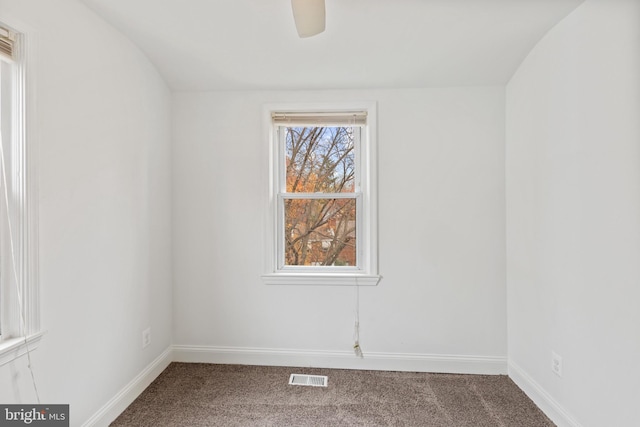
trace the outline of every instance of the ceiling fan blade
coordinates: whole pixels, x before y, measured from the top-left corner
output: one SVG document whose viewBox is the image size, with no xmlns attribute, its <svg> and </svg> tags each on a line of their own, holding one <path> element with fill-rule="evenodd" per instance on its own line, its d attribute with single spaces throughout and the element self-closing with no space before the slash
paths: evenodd
<svg viewBox="0 0 640 427">
<path fill-rule="evenodd" d="M 325 30 L 325 0 L 291 0 L 295 24 L 299 37 L 303 38 L 312 36 L 320 33 Z"/>
</svg>

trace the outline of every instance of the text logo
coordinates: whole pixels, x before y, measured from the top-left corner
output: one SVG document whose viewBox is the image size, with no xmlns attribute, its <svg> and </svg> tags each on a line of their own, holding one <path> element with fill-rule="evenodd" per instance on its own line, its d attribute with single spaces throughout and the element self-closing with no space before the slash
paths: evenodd
<svg viewBox="0 0 640 427">
<path fill-rule="evenodd" d="M 69 427 L 69 405 L 65 404 L 45 405 L 0 405 L 0 427 L 30 426 L 45 427 Z"/>
</svg>

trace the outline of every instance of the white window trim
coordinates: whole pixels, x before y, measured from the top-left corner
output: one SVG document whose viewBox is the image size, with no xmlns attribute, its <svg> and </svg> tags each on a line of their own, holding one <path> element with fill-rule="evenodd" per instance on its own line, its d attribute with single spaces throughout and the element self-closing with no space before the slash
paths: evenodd
<svg viewBox="0 0 640 427">
<path fill-rule="evenodd" d="M 0 343 L 0 367 L 15 360 L 16 359 L 26 355 L 27 351 L 31 352 L 37 348 L 45 332 L 39 332 L 23 337 L 11 338 Z"/>
<path fill-rule="evenodd" d="M 269 172 L 265 229 L 265 273 L 261 276 L 264 283 L 270 285 L 319 285 L 342 286 L 376 286 L 381 278 L 378 273 L 377 200 L 377 107 L 375 102 L 342 102 L 340 103 L 274 104 L 265 105 L 263 113 L 263 122 L 264 134 L 268 136 Z M 361 201 L 363 212 L 359 225 L 362 231 L 358 236 L 361 241 L 359 252 L 361 268 L 349 269 L 345 268 L 335 269 L 328 267 L 315 268 L 311 267 L 294 267 L 278 268 L 278 195 L 277 181 L 275 177 L 280 165 L 279 152 L 272 121 L 272 114 L 278 112 L 348 112 L 350 111 L 367 111 L 367 124 L 362 130 L 361 141 L 366 141 L 361 147 L 360 152 L 362 168 L 360 177 L 362 190 Z"/>
<path fill-rule="evenodd" d="M 14 116 L 12 124 L 11 157 L 5 160 L 14 164 L 7 178 L 13 183 L 10 195 L 10 212 L 17 268 L 17 273 L 21 295 L 24 324 L 16 308 L 17 290 L 13 280 L 1 286 L 3 308 L 1 313 L 3 334 L 0 338 L 0 366 L 10 362 L 37 348 L 44 333 L 41 329 L 40 320 L 40 304 L 38 246 L 38 186 L 37 145 L 35 109 L 35 61 L 34 30 L 14 20 L 16 22 L 4 22 L 0 25 L 15 29 L 18 36 L 15 49 L 17 59 L 14 71 L 14 87 L 12 109 Z M 0 199 L 4 206 L 4 194 Z M 0 216 L 4 224 L 6 228 L 6 220 Z M 7 306 L 13 303 L 13 308 Z"/>
</svg>

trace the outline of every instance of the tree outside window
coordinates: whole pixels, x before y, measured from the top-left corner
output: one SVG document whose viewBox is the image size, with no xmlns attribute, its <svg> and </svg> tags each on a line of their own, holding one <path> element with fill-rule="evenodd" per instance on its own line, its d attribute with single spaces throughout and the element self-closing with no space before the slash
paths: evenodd
<svg viewBox="0 0 640 427">
<path fill-rule="evenodd" d="M 359 132 L 358 128 L 340 126 L 340 127 L 285 127 L 285 176 L 286 190 L 284 196 L 284 213 L 285 265 L 302 266 L 357 266 L 356 214 L 357 204 L 355 156 L 355 134 Z M 291 194 L 299 197 L 292 198 Z"/>
</svg>

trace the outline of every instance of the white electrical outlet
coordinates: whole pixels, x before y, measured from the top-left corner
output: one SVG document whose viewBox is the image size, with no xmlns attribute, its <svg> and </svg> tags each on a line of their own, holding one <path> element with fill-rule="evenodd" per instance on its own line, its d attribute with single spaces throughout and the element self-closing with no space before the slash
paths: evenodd
<svg viewBox="0 0 640 427">
<path fill-rule="evenodd" d="M 562 357 L 552 351 L 551 369 L 554 373 L 560 377 L 562 377 Z"/>
<path fill-rule="evenodd" d="M 144 348 L 151 344 L 151 331 L 150 327 L 142 331 L 142 348 Z"/>
</svg>

